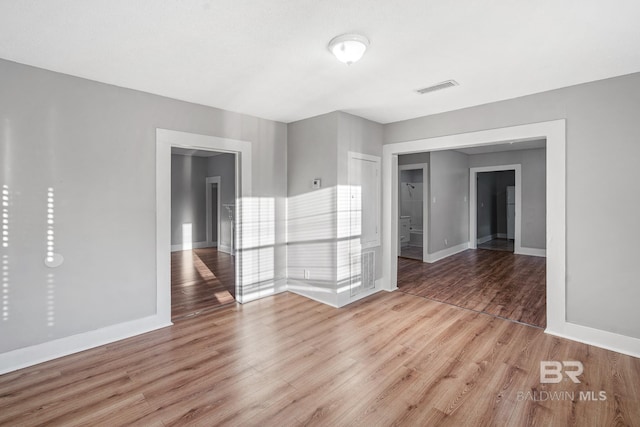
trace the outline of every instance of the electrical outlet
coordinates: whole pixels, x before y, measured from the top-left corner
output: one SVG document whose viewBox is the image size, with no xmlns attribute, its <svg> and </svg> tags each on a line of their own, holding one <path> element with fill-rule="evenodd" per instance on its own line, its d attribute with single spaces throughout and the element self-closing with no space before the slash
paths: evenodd
<svg viewBox="0 0 640 427">
<path fill-rule="evenodd" d="M 310 279 L 310 271 L 306 269 L 304 269 L 304 279 Z"/>
</svg>

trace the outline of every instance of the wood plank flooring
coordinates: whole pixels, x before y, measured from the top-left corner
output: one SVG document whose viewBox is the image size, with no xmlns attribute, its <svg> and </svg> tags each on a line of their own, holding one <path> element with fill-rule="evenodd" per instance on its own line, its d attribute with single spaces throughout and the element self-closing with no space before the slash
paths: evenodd
<svg viewBox="0 0 640 427">
<path fill-rule="evenodd" d="M 544 328 L 546 324 L 546 259 L 541 257 L 524 256 L 501 251 L 468 250 L 433 263 L 428 263 L 402 258 L 398 258 L 398 286 L 403 292 L 525 323 Z"/>
<path fill-rule="evenodd" d="M 0 426 L 118 426 L 123 425 L 162 426 L 186 425 L 273 426 L 319 425 L 326 426 L 394 425 L 419 426 L 573 426 L 640 425 L 640 359 L 547 335 L 542 330 L 400 292 L 381 292 L 339 310 L 288 292 L 243 305 L 235 304 L 177 322 L 174 326 L 0 376 Z M 540 384 L 539 363 L 545 360 L 576 360 L 585 364 L 580 383 Z M 604 391 L 606 400 L 595 401 L 580 397 L 580 390 L 587 396 Z M 574 399 L 544 399 L 551 392 Z"/>
<path fill-rule="evenodd" d="M 200 249 L 171 252 L 171 296 L 172 320 L 177 320 L 189 316 L 197 315 L 205 311 L 215 309 L 226 304 L 235 303 L 235 281 L 234 258 L 230 255 L 219 251 L 215 248 L 204 248 Z"/>
</svg>

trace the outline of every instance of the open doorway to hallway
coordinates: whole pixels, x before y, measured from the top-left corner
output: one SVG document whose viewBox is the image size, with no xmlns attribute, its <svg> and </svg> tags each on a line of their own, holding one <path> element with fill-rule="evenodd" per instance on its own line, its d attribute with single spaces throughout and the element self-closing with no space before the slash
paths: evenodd
<svg viewBox="0 0 640 427">
<path fill-rule="evenodd" d="M 397 285 L 401 291 L 480 312 L 539 327 L 546 327 L 546 261 L 545 257 L 546 233 L 546 140 L 538 140 L 514 144 L 497 144 L 465 149 L 445 150 L 403 155 L 398 155 L 398 170 L 400 174 L 402 165 L 427 160 L 429 173 L 425 190 L 428 202 L 425 221 L 429 231 L 422 261 L 399 256 L 397 267 Z M 487 247 L 509 249 L 505 251 L 482 250 Z M 398 223 L 402 221 L 402 210 L 399 204 Z M 401 204 L 401 187 L 398 192 L 398 200 Z"/>
<path fill-rule="evenodd" d="M 235 260 L 234 245 L 235 235 L 236 163 L 235 154 L 173 147 L 171 151 L 171 316 L 173 321 L 188 317 L 235 302 Z"/>
<path fill-rule="evenodd" d="M 476 174 L 476 240 L 478 249 L 494 250 L 514 252 L 515 230 L 515 201 L 516 197 L 515 170 L 499 170 L 501 171 L 480 172 Z"/>
</svg>

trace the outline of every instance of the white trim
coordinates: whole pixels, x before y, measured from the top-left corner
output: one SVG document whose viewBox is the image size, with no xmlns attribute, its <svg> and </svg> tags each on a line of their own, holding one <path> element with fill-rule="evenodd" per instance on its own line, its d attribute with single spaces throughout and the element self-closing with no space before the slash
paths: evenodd
<svg viewBox="0 0 640 427">
<path fill-rule="evenodd" d="M 0 354 L 0 374 L 6 373 L 89 349 L 145 333 L 172 325 L 172 323 L 164 321 L 157 315 L 126 322 L 58 339 L 35 345 L 14 350 Z"/>
<path fill-rule="evenodd" d="M 171 147 L 175 146 L 190 149 L 199 149 L 232 153 L 236 153 L 236 207 L 235 220 L 240 222 L 242 217 L 239 211 L 241 206 L 240 199 L 250 197 L 252 177 L 251 142 L 156 128 L 156 228 L 157 308 L 157 315 L 165 321 L 170 322 L 171 316 L 170 264 L 171 198 Z M 243 263 L 242 251 L 238 250 L 235 262 L 236 290 L 236 301 L 243 303 L 243 283 L 242 279 Z M 237 227 L 236 242 L 242 242 L 241 227 Z M 235 248 L 241 248 L 240 244 Z"/>
<path fill-rule="evenodd" d="M 592 345 L 635 357 L 640 359 L 640 339 L 597 329 L 568 322 L 565 322 L 561 330 L 552 330 L 547 327 L 545 332 L 552 335 Z"/>
<path fill-rule="evenodd" d="M 514 242 L 514 253 L 518 254 L 522 254 L 521 240 L 522 194 L 521 188 L 522 184 L 521 164 L 512 164 L 510 165 L 501 165 L 481 167 L 473 167 L 469 169 L 469 180 L 470 185 L 469 190 L 469 239 L 470 243 L 469 247 L 476 250 L 477 222 L 477 173 L 482 172 L 491 172 L 515 170 L 515 219 Z"/>
<path fill-rule="evenodd" d="M 429 246 L 429 190 L 430 186 L 429 173 L 429 163 L 420 163 L 416 164 L 398 165 L 399 171 L 406 170 L 410 170 L 423 169 L 423 246 L 423 262 L 430 262 L 427 261 Z M 400 203 L 398 192 L 398 198 L 396 204 Z"/>
<path fill-rule="evenodd" d="M 476 242 L 477 245 L 481 245 L 482 244 L 490 241 L 496 238 L 497 236 L 497 234 L 491 234 L 477 239 Z"/>
<path fill-rule="evenodd" d="M 507 234 L 505 233 L 498 233 L 497 232 L 496 237 L 501 239 L 505 239 L 507 238 Z"/>
<path fill-rule="evenodd" d="M 451 135 L 383 145 L 383 288 L 389 290 L 397 289 L 397 203 L 391 202 L 397 199 L 397 181 L 398 155 L 440 150 L 454 149 L 495 144 L 501 142 L 517 142 L 533 138 L 547 138 L 547 192 L 547 232 L 546 236 L 547 248 L 547 331 L 563 331 L 566 323 L 566 123 L 565 119 Z"/>
<path fill-rule="evenodd" d="M 211 217 L 212 211 L 211 207 L 212 197 L 211 184 L 217 184 L 217 192 L 216 190 L 217 198 L 217 225 L 216 223 L 217 231 L 216 235 L 218 240 L 222 237 L 220 236 L 221 210 L 221 199 L 222 185 L 220 176 L 214 176 L 212 177 L 206 177 L 205 181 L 206 219 L 206 240 L 210 247 L 217 246 L 217 242 L 214 242 L 211 237 L 213 225 Z"/>
<path fill-rule="evenodd" d="M 375 220 L 376 226 L 376 236 L 373 240 L 362 242 L 362 236 L 360 237 L 361 243 L 361 249 L 366 249 L 380 246 L 381 242 L 381 161 L 381 157 L 350 151 L 348 153 L 348 181 L 349 191 L 351 192 L 353 188 L 351 161 L 354 160 L 361 160 L 371 162 L 375 164 L 377 174 L 375 196 L 376 194 L 375 209 L 374 213 L 376 216 Z M 348 223 L 353 224 L 352 217 L 353 213 L 350 207 Z M 352 199 L 354 195 L 350 194 L 350 198 Z M 357 234 L 361 234 L 359 229 Z M 354 235 L 353 232 L 349 235 Z"/>
<path fill-rule="evenodd" d="M 469 244 L 470 243 L 466 242 L 461 244 L 444 249 L 436 252 L 432 254 L 424 254 L 424 262 L 431 263 L 438 261 L 469 249 Z"/>
<path fill-rule="evenodd" d="M 521 247 L 519 252 L 518 253 L 518 254 L 523 255 L 541 257 L 546 257 L 546 250 L 544 249 L 535 248 Z"/>
<path fill-rule="evenodd" d="M 202 241 L 200 242 L 193 242 L 192 244 L 192 248 L 190 249 L 198 249 L 202 248 L 215 247 L 217 246 L 217 242 L 212 242 Z M 186 250 L 184 249 L 183 248 L 183 244 L 178 244 L 174 245 L 171 245 L 171 252 L 176 252 Z"/>
<path fill-rule="evenodd" d="M 222 244 L 218 245 L 218 250 L 221 252 L 231 255 L 233 255 L 231 245 L 227 245 Z"/>
</svg>

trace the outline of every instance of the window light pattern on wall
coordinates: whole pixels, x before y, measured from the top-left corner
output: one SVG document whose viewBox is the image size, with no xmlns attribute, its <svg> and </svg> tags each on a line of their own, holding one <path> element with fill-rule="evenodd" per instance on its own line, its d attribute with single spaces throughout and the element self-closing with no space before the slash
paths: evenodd
<svg viewBox="0 0 640 427">
<path fill-rule="evenodd" d="M 9 189 L 8 185 L 3 185 L 2 190 L 2 215 L 1 219 L 2 225 L 2 248 L 3 248 L 1 269 L 2 279 L 1 295 L 2 301 L 2 321 L 8 321 L 10 316 L 9 306 L 10 296 L 9 269 L 9 256 L 6 252 L 9 247 L 10 238 L 9 233 Z"/>
<path fill-rule="evenodd" d="M 49 187 L 47 193 L 47 231 L 46 242 L 47 248 L 46 261 L 46 265 L 53 266 L 55 259 L 55 241 L 54 228 L 55 218 L 54 214 L 55 204 L 55 196 L 53 188 Z M 52 328 L 55 324 L 55 280 L 53 271 L 47 274 L 47 299 L 46 303 L 47 311 L 47 326 Z"/>
</svg>

